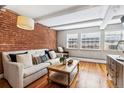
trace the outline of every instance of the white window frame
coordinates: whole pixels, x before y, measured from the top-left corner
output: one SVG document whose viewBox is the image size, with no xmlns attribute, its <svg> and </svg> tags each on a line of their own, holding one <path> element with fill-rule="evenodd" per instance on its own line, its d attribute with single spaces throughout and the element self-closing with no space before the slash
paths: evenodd
<svg viewBox="0 0 124 93">
<path fill-rule="evenodd" d="M 79 33 L 67 33 L 66 38 L 66 48 L 69 49 L 79 49 Z M 77 34 L 78 38 L 77 36 L 77 48 L 69 48 L 68 45 L 68 35 L 70 34 Z"/>
<path fill-rule="evenodd" d="M 102 41 L 101 43 L 101 32 L 99 31 L 95 31 L 97 32 L 81 32 L 80 41 L 80 50 L 102 50 L 101 45 Z M 99 38 L 99 48 L 98 49 L 92 48 L 82 48 L 82 34 L 88 34 L 89 33 L 99 33 L 100 37 Z"/>
<path fill-rule="evenodd" d="M 103 43 L 104 43 L 104 48 L 103 48 L 105 51 L 121 51 L 121 50 L 116 50 L 116 49 L 107 49 L 105 48 L 106 47 L 106 32 L 116 32 L 116 31 L 121 31 L 122 32 L 124 30 L 104 31 L 104 42 Z M 124 33 L 124 32 L 123 33 Z M 124 35 L 124 34 L 123 34 Z M 124 36 L 123 36 L 124 37 Z"/>
</svg>

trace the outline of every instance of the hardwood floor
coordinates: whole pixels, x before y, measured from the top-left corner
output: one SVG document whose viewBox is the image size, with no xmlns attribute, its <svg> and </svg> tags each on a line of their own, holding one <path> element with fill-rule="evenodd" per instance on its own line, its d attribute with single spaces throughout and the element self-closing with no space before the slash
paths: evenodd
<svg viewBox="0 0 124 93">
<path fill-rule="evenodd" d="M 85 62 L 80 62 L 80 70 L 78 75 L 75 79 L 71 86 L 71 88 L 110 88 L 114 87 L 111 81 L 109 80 L 107 80 L 107 76 L 106 65 L 104 64 L 91 63 Z M 51 82 L 52 83 L 48 84 L 47 79 L 47 75 L 44 76 L 34 82 L 27 86 L 27 88 L 64 88 L 64 86 Z M 1 81 L 0 79 L 0 87 L 10 87 L 6 81 L 7 80 L 2 79 Z"/>
</svg>

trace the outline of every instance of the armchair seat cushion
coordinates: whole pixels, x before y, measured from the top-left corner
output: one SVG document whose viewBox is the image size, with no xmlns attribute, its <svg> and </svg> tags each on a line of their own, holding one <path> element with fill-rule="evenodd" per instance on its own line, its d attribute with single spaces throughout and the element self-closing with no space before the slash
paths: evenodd
<svg viewBox="0 0 124 93">
<path fill-rule="evenodd" d="M 24 78 L 37 72 L 51 65 L 49 64 L 51 63 L 39 63 L 41 64 L 35 65 L 34 66 L 24 69 Z"/>
</svg>

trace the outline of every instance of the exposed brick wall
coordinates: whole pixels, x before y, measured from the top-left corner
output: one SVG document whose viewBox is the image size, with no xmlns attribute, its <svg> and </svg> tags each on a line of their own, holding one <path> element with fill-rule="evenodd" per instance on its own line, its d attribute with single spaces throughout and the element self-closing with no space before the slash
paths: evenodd
<svg viewBox="0 0 124 93">
<path fill-rule="evenodd" d="M 0 74 L 3 73 L 3 69 L 2 62 L 2 53 L 0 51 Z"/>
<path fill-rule="evenodd" d="M 17 15 L 13 13 L 6 11 L 8 12 L 0 12 L 0 51 L 4 51 L 19 50 L 31 49 L 48 48 L 56 48 L 56 32 L 53 30 L 49 29 L 49 28 L 37 23 L 36 25 L 35 23 L 35 27 L 34 31 L 30 31 L 21 29 L 17 27 L 16 28 Z"/>
<path fill-rule="evenodd" d="M 35 29 L 32 31 L 24 30 L 17 27 L 16 28 L 17 15 L 7 10 L 6 12 L 0 11 L 0 51 L 9 51 L 24 50 L 37 49 L 46 48 L 55 49 L 56 47 L 56 31 L 55 31 L 51 29 L 49 29 L 49 28 L 37 23 L 35 25 Z"/>
</svg>

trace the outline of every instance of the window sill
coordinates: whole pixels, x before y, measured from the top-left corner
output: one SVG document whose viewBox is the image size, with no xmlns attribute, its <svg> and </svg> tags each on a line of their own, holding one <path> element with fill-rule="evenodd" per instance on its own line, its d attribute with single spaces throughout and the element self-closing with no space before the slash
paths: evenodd
<svg viewBox="0 0 124 93">
<path fill-rule="evenodd" d="M 68 50 L 79 50 L 79 48 L 65 48 Z"/>
<path fill-rule="evenodd" d="M 65 48 L 68 50 L 75 50 L 88 51 L 102 51 L 102 49 L 87 49 L 75 48 Z"/>
<path fill-rule="evenodd" d="M 117 50 L 105 49 L 107 50 L 104 49 L 103 51 L 107 51 L 118 52 L 124 52 L 121 50 Z"/>
<path fill-rule="evenodd" d="M 82 51 L 102 51 L 102 49 L 79 49 Z"/>
</svg>

